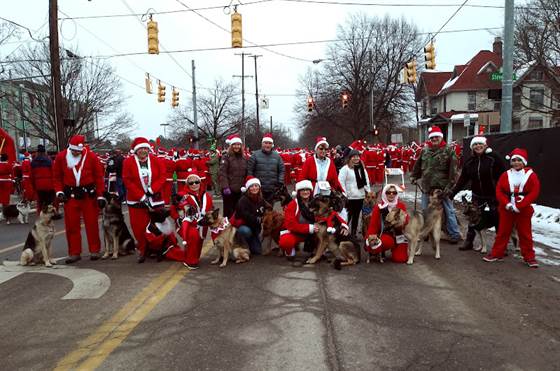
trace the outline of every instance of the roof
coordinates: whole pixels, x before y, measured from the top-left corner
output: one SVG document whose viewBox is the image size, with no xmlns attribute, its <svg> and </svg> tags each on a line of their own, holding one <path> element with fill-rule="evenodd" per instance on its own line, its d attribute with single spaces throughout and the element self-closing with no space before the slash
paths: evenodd
<svg viewBox="0 0 560 371">
<path fill-rule="evenodd" d="M 445 82 L 451 78 L 452 74 L 451 72 L 431 72 L 427 73 L 425 72 L 421 74 L 421 79 L 429 96 L 437 95 L 437 94 L 441 89 Z"/>
<path fill-rule="evenodd" d="M 469 118 L 473 120 L 476 119 L 478 119 L 478 114 L 476 113 L 462 113 L 458 114 L 455 114 L 450 117 L 451 121 L 464 121 L 466 117 L 466 115 L 469 115 Z"/>
</svg>

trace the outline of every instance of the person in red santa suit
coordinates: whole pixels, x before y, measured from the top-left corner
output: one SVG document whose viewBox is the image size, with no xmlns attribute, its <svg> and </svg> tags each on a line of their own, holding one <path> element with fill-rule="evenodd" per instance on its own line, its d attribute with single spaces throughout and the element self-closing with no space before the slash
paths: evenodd
<svg viewBox="0 0 560 371">
<path fill-rule="evenodd" d="M 30 152 L 24 152 L 24 158 L 21 164 L 22 177 L 22 181 L 23 199 L 30 201 L 35 199 L 35 192 L 30 180 L 31 170 L 31 160 L 32 158 Z"/>
<path fill-rule="evenodd" d="M 12 175 L 13 167 L 13 162 L 8 160 L 8 155 L 3 152 L 0 156 L 0 204 L 2 207 L 6 206 L 10 204 L 10 197 L 13 192 L 14 188 L 14 183 Z"/>
<path fill-rule="evenodd" d="M 408 245 L 403 233 L 402 228 L 397 229 L 384 227 L 384 220 L 388 213 L 394 208 L 398 208 L 406 212 L 406 205 L 399 200 L 398 193 L 402 191 L 396 184 L 387 184 L 383 189 L 381 195 L 382 201 L 374 206 L 369 224 L 364 249 L 371 254 L 378 254 L 387 251 L 392 251 L 391 258 L 393 262 L 403 263 L 407 261 L 407 253 Z M 408 214 L 404 225 L 408 224 Z"/>
<path fill-rule="evenodd" d="M 180 209 L 184 211 L 184 216 L 181 222 L 180 235 L 183 241 L 183 246 L 186 247 L 183 264 L 190 270 L 198 269 L 199 265 L 203 242 L 209 228 L 199 224 L 204 215 L 213 209 L 212 197 L 209 193 L 204 191 L 201 186 L 202 179 L 195 171 L 191 171 L 186 177 L 187 190 L 182 200 L 179 205 Z M 170 251 L 166 256 L 173 259 L 176 259 L 175 251 Z"/>
<path fill-rule="evenodd" d="M 343 189 L 339 182 L 338 177 L 334 163 L 331 159 L 326 156 L 329 146 L 329 145 L 325 137 L 319 137 L 316 139 L 315 150 L 315 154 L 307 159 L 304 164 L 299 179 L 299 181 L 307 179 L 312 182 L 314 189 L 313 195 L 318 194 L 323 187 L 323 183 L 328 182 L 331 190 L 335 190 L 339 192 L 344 193 Z"/>
<path fill-rule="evenodd" d="M 98 260 L 100 256 L 100 243 L 98 219 L 99 209 L 105 207 L 107 200 L 103 197 L 104 191 L 104 170 L 97 156 L 85 146 L 85 137 L 81 135 L 75 135 L 70 139 L 68 148 L 58 153 L 53 166 L 53 182 L 57 198 L 64 202 L 64 217 L 69 254 L 66 263 L 70 264 L 81 260 L 81 217 L 83 216 L 90 255 L 90 260 Z"/>
<path fill-rule="evenodd" d="M 535 258 L 533 244 L 531 218 L 534 212 L 532 205 L 538 197 L 540 192 L 540 182 L 537 175 L 531 168 L 527 167 L 528 155 L 525 149 L 515 148 L 506 159 L 510 160 L 511 168 L 500 176 L 496 189 L 496 197 L 498 201 L 499 225 L 494 244 L 490 253 L 482 259 L 488 262 L 494 262 L 503 259 L 514 225 L 518 233 L 520 250 L 526 264 L 532 268 L 538 268 L 538 263 Z"/>
<path fill-rule="evenodd" d="M 377 156 L 372 146 L 368 146 L 364 151 L 362 155 L 362 160 L 365 166 L 368 176 L 369 181 L 372 186 L 375 184 L 376 173 L 377 163 Z"/>
<path fill-rule="evenodd" d="M 146 256 L 146 246 L 147 242 L 145 233 L 147 227 L 150 222 L 149 210 L 163 207 L 164 203 L 162 196 L 163 187 L 166 181 L 166 170 L 164 164 L 154 155 L 150 153 L 151 147 L 147 139 L 142 137 L 137 137 L 132 141 L 131 148 L 133 155 L 128 157 L 124 160 L 122 174 L 125 187 L 127 191 L 126 196 L 129 209 L 129 217 L 133 233 L 137 243 L 136 247 L 138 251 L 138 263 L 144 263 Z"/>
</svg>

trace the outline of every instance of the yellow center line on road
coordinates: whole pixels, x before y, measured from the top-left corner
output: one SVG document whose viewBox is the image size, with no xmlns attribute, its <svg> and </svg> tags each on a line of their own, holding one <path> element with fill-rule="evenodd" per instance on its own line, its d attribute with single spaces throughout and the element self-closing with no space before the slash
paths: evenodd
<svg viewBox="0 0 560 371">
<path fill-rule="evenodd" d="M 93 370 L 100 366 L 103 362 L 128 336 L 132 331 L 167 295 L 181 280 L 189 271 L 180 264 L 174 264 L 156 278 L 138 294 L 121 308 L 115 315 L 105 322 L 95 331 L 84 340 L 79 342 L 77 348 L 59 361 L 55 367 L 55 371 L 79 369 L 80 370 Z M 212 246 L 212 241 L 207 241 L 200 256 L 204 256 Z"/>
</svg>

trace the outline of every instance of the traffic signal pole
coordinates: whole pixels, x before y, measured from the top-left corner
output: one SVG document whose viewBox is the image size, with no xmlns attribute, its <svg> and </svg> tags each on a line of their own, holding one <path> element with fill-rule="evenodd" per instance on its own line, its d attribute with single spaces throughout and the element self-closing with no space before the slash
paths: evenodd
<svg viewBox="0 0 560 371">
<path fill-rule="evenodd" d="M 191 59 L 192 69 L 192 80 L 193 108 L 193 114 L 194 134 L 196 139 L 197 139 L 194 143 L 194 148 L 198 150 L 199 142 L 199 134 L 197 120 L 197 107 L 196 94 L 195 73 L 195 61 Z"/>
<path fill-rule="evenodd" d="M 263 56 L 261 55 L 255 55 L 251 56 L 254 60 L 255 81 L 255 88 L 256 108 L 256 131 L 258 135 L 260 132 L 260 127 L 259 106 L 259 102 L 258 83 L 257 62 L 257 58 Z"/>
<path fill-rule="evenodd" d="M 59 151 L 65 148 L 67 143 L 64 128 L 61 86 L 60 57 L 59 52 L 58 25 L 58 7 L 57 0 L 49 0 L 49 39 L 51 74 L 51 90 L 53 106 L 53 115 L 55 126 L 55 135 L 57 143 L 57 150 Z"/>
<path fill-rule="evenodd" d="M 513 78 L 513 54 L 514 20 L 514 0 L 505 0 L 504 40 L 504 49 L 502 54 L 503 60 L 502 69 L 503 67 L 502 91 L 500 133 L 510 133 L 512 129 L 512 112 Z"/>
</svg>

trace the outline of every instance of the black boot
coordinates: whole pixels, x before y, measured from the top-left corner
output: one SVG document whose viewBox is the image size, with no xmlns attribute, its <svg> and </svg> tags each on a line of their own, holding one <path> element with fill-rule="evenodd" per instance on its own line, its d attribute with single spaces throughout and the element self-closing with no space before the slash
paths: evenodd
<svg viewBox="0 0 560 371">
<path fill-rule="evenodd" d="M 473 244 L 476 234 L 474 228 L 469 227 L 467 233 L 464 243 L 459 249 L 461 251 L 465 251 L 472 250 L 473 248 Z"/>
</svg>

